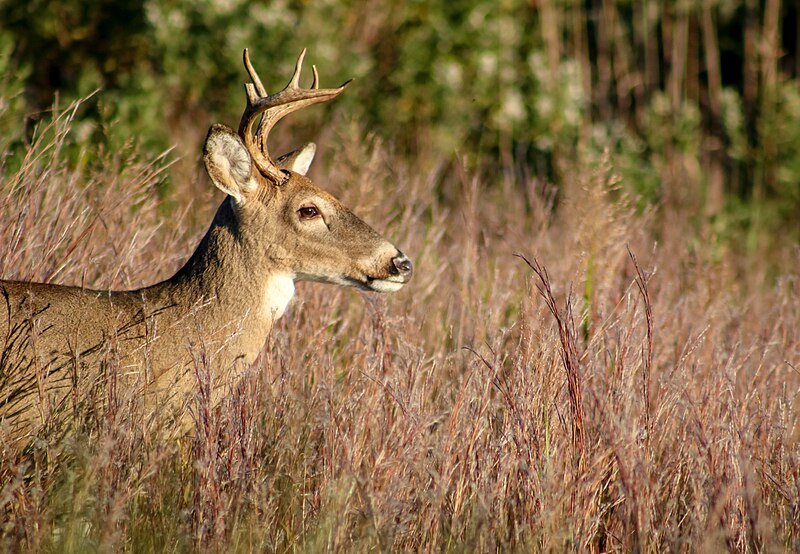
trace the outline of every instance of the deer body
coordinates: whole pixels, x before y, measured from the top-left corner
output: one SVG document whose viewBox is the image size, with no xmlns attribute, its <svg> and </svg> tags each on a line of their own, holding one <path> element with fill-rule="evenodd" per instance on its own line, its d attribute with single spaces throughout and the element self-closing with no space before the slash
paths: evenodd
<svg viewBox="0 0 800 554">
<path fill-rule="evenodd" d="M 398 290 L 411 278 L 411 263 L 399 250 L 304 176 L 313 158 L 315 146 L 308 145 L 273 162 L 265 143 L 270 128 L 283 116 L 306 105 L 335 97 L 344 89 L 317 89 L 316 69 L 311 90 L 297 87 L 302 55 L 289 86 L 275 95 L 267 96 L 245 52 L 245 64 L 255 85 L 247 85 L 248 101 L 238 135 L 224 125 L 211 126 L 204 148 L 204 163 L 212 182 L 227 194 L 203 239 L 185 265 L 172 278 L 142 289 L 130 291 L 101 291 L 37 283 L 0 281 L 0 444 L 24 445 L 55 414 L 64 413 L 76 402 L 102 402 L 103 387 L 113 378 L 116 387 L 147 396 L 154 405 L 165 406 L 197 387 L 196 364 L 205 362 L 212 371 L 212 401 L 216 401 L 256 358 L 276 321 L 284 312 L 298 280 L 313 280 L 384 292 Z M 252 131 L 255 118 L 264 114 L 257 132 Z"/>
</svg>

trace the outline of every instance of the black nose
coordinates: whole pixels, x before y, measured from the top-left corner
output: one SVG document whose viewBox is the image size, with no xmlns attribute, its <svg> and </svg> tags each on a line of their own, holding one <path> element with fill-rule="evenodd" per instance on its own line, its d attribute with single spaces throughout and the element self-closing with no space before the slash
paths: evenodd
<svg viewBox="0 0 800 554">
<path fill-rule="evenodd" d="M 400 275 L 406 278 L 410 278 L 413 271 L 413 263 L 402 253 L 392 259 L 392 263 Z"/>
</svg>

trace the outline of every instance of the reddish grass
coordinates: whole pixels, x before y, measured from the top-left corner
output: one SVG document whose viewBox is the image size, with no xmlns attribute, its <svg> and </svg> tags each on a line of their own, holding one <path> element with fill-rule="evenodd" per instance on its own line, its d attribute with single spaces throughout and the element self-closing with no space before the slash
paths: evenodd
<svg viewBox="0 0 800 554">
<path fill-rule="evenodd" d="M 304 283 L 249 374 L 217 409 L 209 404 L 202 388 L 211 371 L 197 351 L 198 394 L 186 401 L 196 423 L 193 434 L 175 439 L 163 414 L 144 414 L 124 391 L 108 390 L 104 409 L 62 438 L 42 437 L 24 457 L 4 457 L 0 493 L 3 547 L 36 551 L 118 550 L 305 551 L 420 550 L 531 551 L 777 551 L 800 549 L 800 445 L 796 400 L 800 385 L 798 245 L 784 245 L 774 259 L 747 258 L 664 222 L 685 221 L 689 214 L 635 213 L 614 181 L 613 159 L 594 164 L 578 160 L 557 207 L 542 183 L 467 171 L 458 161 L 425 168 L 351 128 L 311 175 L 402 247 L 416 263 L 415 280 L 397 295 L 381 296 Z M 220 198 L 216 195 L 189 202 L 196 185 L 177 182 L 164 200 L 154 191 L 165 161 L 144 164 L 114 155 L 97 171 L 70 168 L 58 155 L 59 139 L 33 144 L 22 171 L 0 175 L 0 264 L 2 276 L 102 287 L 136 287 L 167 276 L 190 254 Z M 58 137 L 69 128 L 68 112 L 52 127 Z M 178 211 L 167 216 L 158 207 L 166 201 Z M 767 261 L 779 270 L 767 277 Z"/>
</svg>

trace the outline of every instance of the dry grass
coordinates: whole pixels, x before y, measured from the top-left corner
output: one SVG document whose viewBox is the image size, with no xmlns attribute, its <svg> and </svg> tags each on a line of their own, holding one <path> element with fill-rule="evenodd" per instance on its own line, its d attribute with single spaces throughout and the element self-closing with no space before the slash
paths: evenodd
<svg viewBox="0 0 800 554">
<path fill-rule="evenodd" d="M 576 162 L 556 208 L 549 187 L 535 180 L 523 182 L 498 174 L 474 174 L 455 161 L 424 169 L 352 128 L 340 135 L 335 168 L 329 156 L 311 174 L 404 249 L 416 263 L 416 277 L 402 292 L 386 297 L 327 286 L 303 285 L 250 374 L 217 410 L 205 403 L 201 388 L 209 370 L 198 357 L 198 394 L 189 402 L 197 432 L 176 442 L 160 418 L 142 414 L 124 392 L 110 390 L 105 411 L 61 440 L 43 436 L 24 457 L 2 459 L 0 501 L 2 548 L 36 551 L 391 551 L 779 551 L 800 549 L 800 447 L 796 399 L 800 386 L 798 245 L 786 245 L 770 263 L 783 269 L 766 279 L 762 259 L 741 259 L 707 237 L 691 237 L 666 222 L 686 220 L 688 214 L 634 213 L 615 183 L 612 158 L 599 164 Z M 199 197 L 197 185 L 177 184 L 165 201 L 154 192 L 164 161 L 145 165 L 113 155 L 99 171 L 71 169 L 58 158 L 59 137 L 70 125 L 66 111 L 16 174 L 3 173 L 0 199 L 0 264 L 2 276 L 102 287 L 135 287 L 169 275 L 190 253 L 220 198 Z M 158 212 L 163 201 L 178 207 L 177 215 Z"/>
</svg>

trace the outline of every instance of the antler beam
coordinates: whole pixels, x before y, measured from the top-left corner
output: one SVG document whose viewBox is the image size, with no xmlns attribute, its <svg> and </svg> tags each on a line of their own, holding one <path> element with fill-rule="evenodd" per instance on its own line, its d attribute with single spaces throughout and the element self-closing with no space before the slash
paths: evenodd
<svg viewBox="0 0 800 554">
<path fill-rule="evenodd" d="M 328 101 L 339 95 L 352 80 L 347 81 L 337 88 L 331 89 L 320 89 L 318 74 L 315 66 L 312 66 L 313 78 L 311 88 L 305 89 L 298 86 L 306 50 L 302 51 L 297 61 L 293 76 L 284 89 L 272 95 L 268 95 L 256 71 L 250 61 L 248 48 L 243 51 L 244 65 L 253 83 L 245 84 L 247 104 L 241 119 L 238 131 L 260 172 L 280 186 L 285 180 L 285 174 L 277 165 L 269 154 L 267 143 L 269 133 L 276 123 L 288 114 L 313 104 Z M 253 125 L 260 114 L 262 119 L 254 132 Z"/>
</svg>

